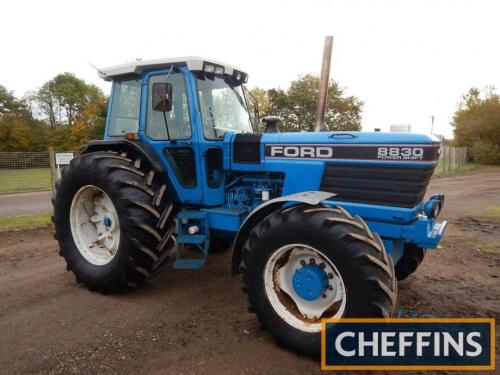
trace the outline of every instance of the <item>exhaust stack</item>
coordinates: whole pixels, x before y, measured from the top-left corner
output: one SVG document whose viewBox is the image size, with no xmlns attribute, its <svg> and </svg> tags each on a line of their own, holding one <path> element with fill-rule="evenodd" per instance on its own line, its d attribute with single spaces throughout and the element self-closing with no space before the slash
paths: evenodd
<svg viewBox="0 0 500 375">
<path fill-rule="evenodd" d="M 328 89 L 329 79 L 331 60 L 332 49 L 333 43 L 333 36 L 326 36 L 325 39 L 321 73 L 320 77 L 319 88 L 319 92 L 317 101 L 316 116 L 315 122 L 314 131 L 319 131 L 325 128 L 325 115 L 327 100 Z"/>
</svg>

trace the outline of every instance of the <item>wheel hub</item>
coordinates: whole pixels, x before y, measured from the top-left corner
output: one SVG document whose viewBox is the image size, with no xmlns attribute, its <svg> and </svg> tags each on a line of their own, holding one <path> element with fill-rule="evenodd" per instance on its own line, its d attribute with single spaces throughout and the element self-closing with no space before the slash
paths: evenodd
<svg viewBox="0 0 500 375">
<path fill-rule="evenodd" d="M 70 221 L 73 238 L 80 253 L 86 260 L 95 265 L 104 265 L 109 263 L 114 257 L 118 250 L 120 238 L 120 232 L 118 216 L 115 206 L 109 196 L 101 189 L 96 186 L 90 185 L 85 185 L 74 195 L 70 212 Z"/>
<path fill-rule="evenodd" d="M 111 227 L 112 223 L 111 219 L 109 217 L 105 216 L 103 220 L 103 223 L 105 227 Z"/>
<path fill-rule="evenodd" d="M 312 301 L 322 296 L 328 287 L 328 277 L 323 268 L 316 264 L 308 264 L 296 270 L 293 276 L 292 283 L 294 290 L 299 297 L 307 301 Z"/>
<path fill-rule="evenodd" d="M 325 313 L 331 318 L 337 318 L 342 317 L 346 306 L 346 290 L 342 279 L 333 262 L 317 249 L 305 244 L 290 244 L 277 249 L 269 259 L 264 270 L 264 283 L 267 295 L 275 311 L 288 323 L 294 327 L 307 332 L 319 332 L 321 328 L 321 319 Z"/>
</svg>

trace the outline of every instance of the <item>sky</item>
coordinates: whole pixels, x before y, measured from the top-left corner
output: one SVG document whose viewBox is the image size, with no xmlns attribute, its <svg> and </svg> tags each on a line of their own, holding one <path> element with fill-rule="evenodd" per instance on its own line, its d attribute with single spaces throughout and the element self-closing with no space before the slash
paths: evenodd
<svg viewBox="0 0 500 375">
<path fill-rule="evenodd" d="M 431 133 L 431 116 L 435 116 L 434 133 L 452 136 L 451 118 L 463 94 L 471 87 L 500 86 L 500 1 L 422 0 L 360 0 L 338 1 L 332 0 L 200 1 L 196 0 L 162 1 L 146 0 L 96 1 L 92 0 L 52 1 L 5 0 L 0 3 L 0 32 L 1 38 L 0 83 L 20 97 L 27 91 L 36 89 L 59 73 L 71 72 L 109 93 L 110 85 L 99 79 L 96 72 L 88 63 L 103 67 L 135 60 L 192 55 L 205 56 L 237 66 L 249 73 L 249 86 L 287 88 L 290 82 L 302 74 L 320 73 L 324 36 L 334 35 L 331 75 L 349 94 L 355 95 L 364 102 L 362 121 L 364 130 L 371 131 L 375 128 L 389 130 L 391 124 L 411 124 L 413 132 Z"/>
</svg>

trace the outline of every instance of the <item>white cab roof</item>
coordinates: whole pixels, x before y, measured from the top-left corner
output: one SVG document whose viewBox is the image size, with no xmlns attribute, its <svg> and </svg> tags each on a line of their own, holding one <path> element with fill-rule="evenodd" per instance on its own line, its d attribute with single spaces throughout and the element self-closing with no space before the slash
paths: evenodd
<svg viewBox="0 0 500 375">
<path fill-rule="evenodd" d="M 185 57 L 165 58 L 150 60 L 139 60 L 124 64 L 99 69 L 99 76 L 105 80 L 110 81 L 115 77 L 127 75 L 139 75 L 145 70 L 164 67 L 172 64 L 177 65 L 186 64 L 188 68 L 193 71 L 202 71 L 203 69 L 204 62 L 220 65 L 225 67 L 225 74 L 232 75 L 234 70 L 247 74 L 245 72 L 228 64 L 205 58 L 194 56 Z"/>
</svg>

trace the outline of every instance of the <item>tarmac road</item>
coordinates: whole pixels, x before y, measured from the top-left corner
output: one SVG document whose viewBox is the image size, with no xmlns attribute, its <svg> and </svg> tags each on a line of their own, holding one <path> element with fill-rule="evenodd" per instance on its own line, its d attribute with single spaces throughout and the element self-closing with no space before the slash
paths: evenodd
<svg viewBox="0 0 500 375">
<path fill-rule="evenodd" d="M 47 212 L 52 210 L 51 198 L 52 196 L 52 191 L 43 191 L 41 192 L 33 192 L 9 194 L 0 195 L 0 217 L 5 216 L 9 216 Z"/>
</svg>

